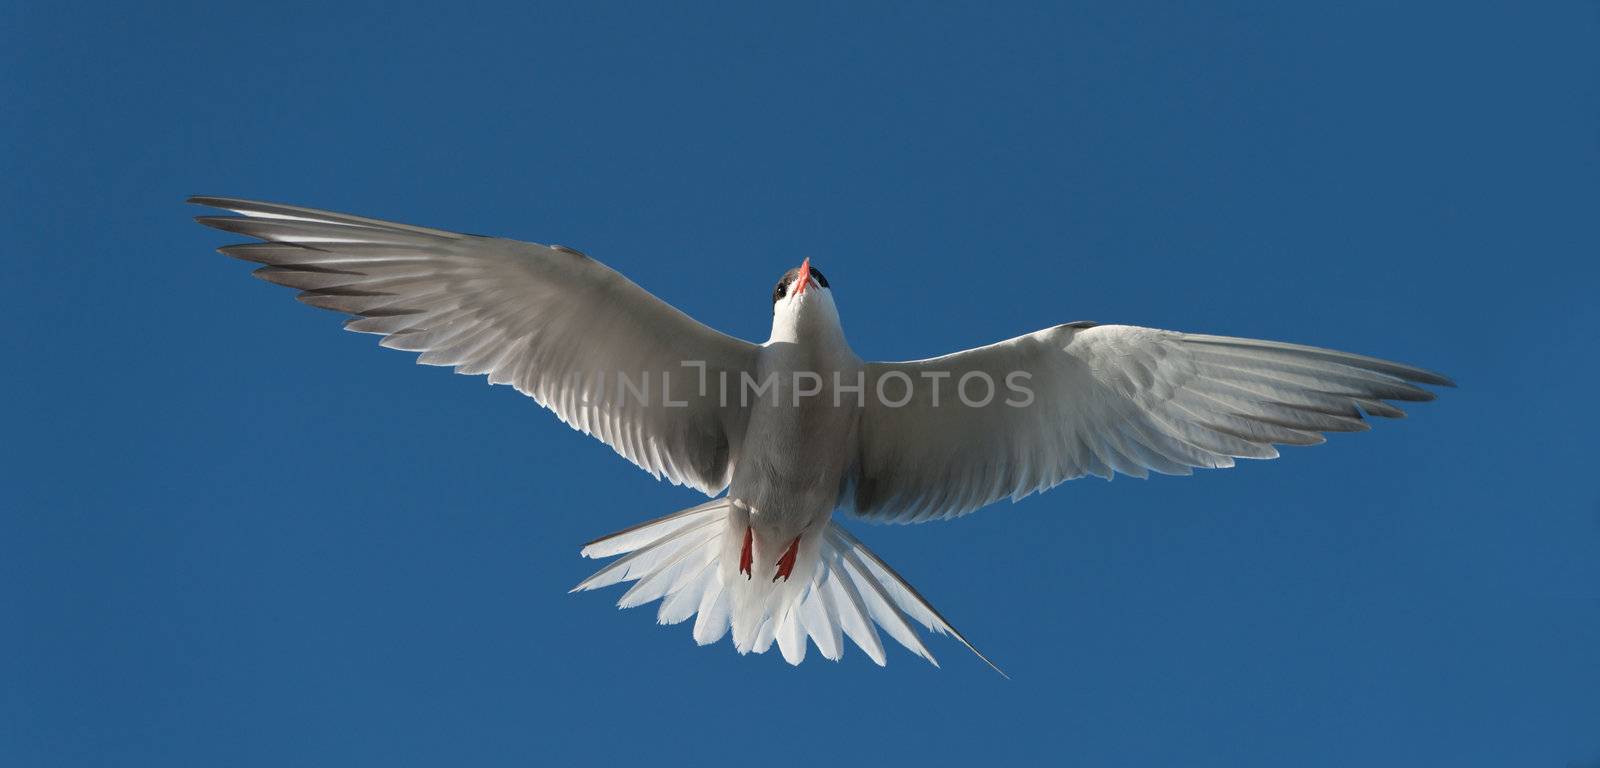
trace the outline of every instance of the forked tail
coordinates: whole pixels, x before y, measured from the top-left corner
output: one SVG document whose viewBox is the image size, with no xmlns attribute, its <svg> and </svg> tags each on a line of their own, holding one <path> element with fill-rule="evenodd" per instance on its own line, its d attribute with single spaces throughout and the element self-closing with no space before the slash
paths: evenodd
<svg viewBox="0 0 1600 768">
<path fill-rule="evenodd" d="M 805 583 L 773 586 L 762 579 L 747 581 L 721 562 L 730 551 L 725 540 L 733 507 L 725 497 L 603 537 L 583 547 L 582 555 L 594 558 L 622 556 L 573 588 L 574 593 L 631 581 L 636 583 L 619 599 L 619 608 L 630 608 L 659 599 L 658 624 L 678 624 L 695 616 L 693 637 L 700 646 L 718 642 L 732 627 L 738 652 L 765 653 L 775 642 L 787 662 L 799 665 L 807 653 L 807 637 L 825 658 L 841 659 L 846 636 L 880 666 L 887 663 L 879 627 L 912 652 L 939 666 L 913 625 L 918 623 L 933 633 L 951 635 L 1004 677 L 1003 673 L 954 628 L 909 584 L 844 528 L 830 520 L 818 546 L 819 563 Z"/>
</svg>

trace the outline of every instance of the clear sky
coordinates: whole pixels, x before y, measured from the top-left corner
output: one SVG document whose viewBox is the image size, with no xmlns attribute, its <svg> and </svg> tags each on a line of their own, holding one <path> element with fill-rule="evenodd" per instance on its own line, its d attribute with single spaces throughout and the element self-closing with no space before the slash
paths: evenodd
<svg viewBox="0 0 1600 768">
<path fill-rule="evenodd" d="M 923 5 L 656 8 L 653 4 L 455 3 L 425 11 L 402 3 L 82 4 L 0 1 L 0 233 L 6 277 L 0 503 L 0 763 L 8 766 L 718 764 L 922 763 L 1239 766 L 1588 766 L 1600 758 L 1600 493 L 1593 482 L 1600 234 L 1600 9 L 1593 2 Z M 199 193 L 263 198 L 582 248 L 716 329 L 764 340 L 773 281 L 807 255 L 828 274 L 855 349 L 869 359 L 921 358 L 1079 319 L 1298 341 L 1388 357 L 1447 372 L 1462 386 L 1370 432 L 1195 478 L 1085 480 L 945 524 L 852 527 L 1014 678 L 1004 681 L 948 639 L 932 640 L 942 671 L 896 648 L 882 670 L 852 648 L 841 664 L 695 647 L 687 627 L 656 628 L 653 609 L 615 610 L 618 593 L 565 594 L 596 565 L 577 556 L 582 541 L 696 503 L 696 493 L 656 482 L 507 388 L 413 364 L 212 251 L 233 238 L 195 225 L 183 197 Z"/>
</svg>

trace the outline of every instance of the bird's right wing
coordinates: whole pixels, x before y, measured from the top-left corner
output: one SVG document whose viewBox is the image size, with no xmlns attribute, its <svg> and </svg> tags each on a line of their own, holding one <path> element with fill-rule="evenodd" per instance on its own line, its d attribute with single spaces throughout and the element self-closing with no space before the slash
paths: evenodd
<svg viewBox="0 0 1600 768">
<path fill-rule="evenodd" d="M 1394 418 L 1405 414 L 1386 401 L 1426 401 L 1434 396 L 1412 383 L 1453 386 L 1447 378 L 1425 370 L 1360 355 L 1285 343 L 1182 333 L 1139 327 L 1072 323 L 975 349 L 921 361 L 867 364 L 866 389 L 869 394 L 859 430 L 859 465 L 842 505 L 866 519 L 911 523 L 961 515 L 1003 498 L 1016 499 L 1083 475 L 1189 474 L 1193 468 L 1232 467 L 1236 458 L 1276 458 L 1275 444 L 1305 445 L 1323 442 L 1322 432 L 1367 430 L 1363 414 Z"/>
<path fill-rule="evenodd" d="M 223 254 L 266 265 L 253 274 L 269 282 L 300 289 L 301 302 L 352 315 L 345 328 L 384 336 L 382 346 L 421 353 L 418 363 L 454 367 L 459 374 L 487 374 L 491 384 L 511 384 L 578 430 L 595 436 L 650 474 L 715 495 L 729 483 L 747 412 L 704 384 L 725 372 L 733 376 L 753 370 L 757 346 L 712 330 L 660 300 L 600 262 L 567 248 L 455 233 L 306 208 L 228 198 L 196 197 L 189 202 L 234 211 L 242 216 L 200 216 L 199 223 L 264 241 L 223 247 Z"/>
</svg>

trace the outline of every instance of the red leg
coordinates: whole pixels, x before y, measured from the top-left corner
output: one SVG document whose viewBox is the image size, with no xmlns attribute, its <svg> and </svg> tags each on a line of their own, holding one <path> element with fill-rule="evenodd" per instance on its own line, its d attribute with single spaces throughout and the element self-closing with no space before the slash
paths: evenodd
<svg viewBox="0 0 1600 768">
<path fill-rule="evenodd" d="M 780 578 L 786 581 L 788 580 L 796 561 L 800 541 L 800 537 L 796 537 L 789 546 L 781 557 L 778 562 L 777 572 L 773 579 L 774 583 Z"/>
<path fill-rule="evenodd" d="M 751 528 L 747 527 L 743 542 L 740 558 L 740 572 L 746 576 L 747 580 L 751 577 L 751 569 L 753 557 L 753 534 Z"/>
</svg>

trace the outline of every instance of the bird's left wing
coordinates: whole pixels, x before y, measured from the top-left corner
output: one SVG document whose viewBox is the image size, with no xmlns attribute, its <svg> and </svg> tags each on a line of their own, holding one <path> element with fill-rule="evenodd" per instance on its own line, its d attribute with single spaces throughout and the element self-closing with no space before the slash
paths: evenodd
<svg viewBox="0 0 1600 768">
<path fill-rule="evenodd" d="M 1362 414 L 1394 418 L 1405 414 L 1386 401 L 1426 401 L 1434 396 L 1414 384 L 1454 386 L 1446 377 L 1421 369 L 1364 356 L 1285 343 L 1182 333 L 1130 326 L 1069 323 L 991 345 L 921 361 L 868 364 L 865 390 L 868 394 L 859 431 L 859 463 L 841 505 L 867 519 L 910 523 L 959 516 L 1006 497 L 1016 499 L 1083 475 L 1190 474 L 1193 468 L 1230 467 L 1237 458 L 1275 458 L 1274 444 L 1308 445 L 1323 442 L 1322 432 L 1367 430 Z"/>
<path fill-rule="evenodd" d="M 300 289 L 299 299 L 307 304 L 352 315 L 345 328 L 384 336 L 382 346 L 421 353 L 419 363 L 454 367 L 461 374 L 487 374 L 491 383 L 512 385 L 582 432 L 592 434 L 647 472 L 714 495 L 728 484 L 747 413 L 705 384 L 721 375 L 753 371 L 756 346 L 710 329 L 657 298 L 603 264 L 571 249 L 449 232 L 300 207 L 226 198 L 194 197 L 189 202 L 236 212 L 240 216 L 200 216 L 199 223 L 264 241 L 223 247 L 223 254 L 266 265 L 253 274 L 269 282 Z"/>
</svg>

